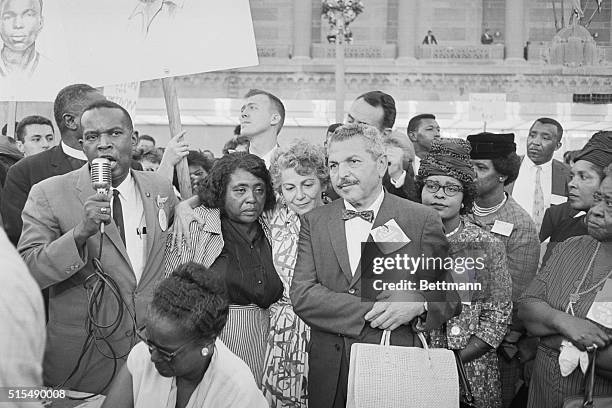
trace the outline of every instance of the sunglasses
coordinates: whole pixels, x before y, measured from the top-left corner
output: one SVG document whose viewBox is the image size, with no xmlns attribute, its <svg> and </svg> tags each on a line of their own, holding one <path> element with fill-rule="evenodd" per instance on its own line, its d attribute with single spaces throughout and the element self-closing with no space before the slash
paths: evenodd
<svg viewBox="0 0 612 408">
<path fill-rule="evenodd" d="M 149 340 L 145 335 L 146 327 L 144 327 L 136 331 L 137 337 L 146 344 L 151 354 L 155 351 L 167 362 L 170 363 L 178 355 L 189 345 L 194 342 L 197 338 L 192 338 L 172 352 L 160 347 Z"/>
</svg>

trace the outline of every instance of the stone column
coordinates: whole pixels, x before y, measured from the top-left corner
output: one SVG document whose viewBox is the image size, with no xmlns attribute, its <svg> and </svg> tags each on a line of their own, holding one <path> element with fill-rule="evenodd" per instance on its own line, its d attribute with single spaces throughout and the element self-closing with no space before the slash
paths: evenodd
<svg viewBox="0 0 612 408">
<path fill-rule="evenodd" d="M 310 53 L 312 33 L 312 13 L 313 11 L 312 2 L 316 0 L 293 0 L 293 59 L 308 59 L 311 57 Z"/>
<path fill-rule="evenodd" d="M 419 0 L 400 0 L 398 3 L 398 27 L 397 34 L 398 60 L 403 61 L 411 61 L 416 59 L 416 48 L 419 43 L 416 31 L 418 26 Z"/>
<path fill-rule="evenodd" d="M 507 0 L 505 3 L 505 56 L 507 62 L 515 62 L 524 61 L 524 43 L 523 39 L 524 16 L 524 0 Z"/>
</svg>

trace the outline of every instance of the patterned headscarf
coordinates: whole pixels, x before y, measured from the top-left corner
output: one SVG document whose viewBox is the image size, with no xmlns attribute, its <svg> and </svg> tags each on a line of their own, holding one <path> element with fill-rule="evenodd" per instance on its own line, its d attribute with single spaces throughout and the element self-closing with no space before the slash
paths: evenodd
<svg viewBox="0 0 612 408">
<path fill-rule="evenodd" d="M 603 131 L 594 134 L 579 153 L 575 156 L 574 161 L 583 160 L 590 162 L 599 167 L 604 168 L 612 163 L 612 132 L 608 131 Z"/>
<path fill-rule="evenodd" d="M 418 174 L 418 178 L 423 180 L 432 175 L 441 175 L 453 177 L 461 182 L 464 186 L 469 185 L 474 183 L 476 176 L 470 161 L 471 144 L 464 140 L 456 138 L 440 138 L 433 140 L 430 151 L 420 164 Z"/>
</svg>

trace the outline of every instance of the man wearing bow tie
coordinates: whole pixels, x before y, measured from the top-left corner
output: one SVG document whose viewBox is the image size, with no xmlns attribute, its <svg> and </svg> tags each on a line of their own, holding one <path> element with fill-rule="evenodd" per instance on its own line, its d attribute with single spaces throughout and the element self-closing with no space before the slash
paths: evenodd
<svg viewBox="0 0 612 408">
<path fill-rule="evenodd" d="M 372 285 L 365 276 L 371 268 L 373 257 L 393 258 L 405 255 L 412 257 L 446 257 L 448 248 L 440 217 L 431 209 L 385 192 L 381 182 L 388 166 L 380 133 L 376 128 L 362 124 L 349 124 L 338 128 L 330 138 L 327 149 L 331 183 L 341 199 L 307 213 L 302 220 L 297 262 L 290 294 L 294 310 L 311 328 L 311 340 L 308 347 L 309 359 L 309 405 L 317 407 L 346 407 L 349 353 L 352 343 L 379 343 L 384 329 L 392 330 L 391 345 L 419 346 L 412 322 L 421 330 L 430 330 L 440 326 L 461 309 L 457 293 L 406 291 L 383 292 L 372 290 Z M 444 270 L 424 270 L 420 268 L 412 275 L 406 271 L 400 277 L 413 280 L 445 281 L 447 276 Z M 378 242 L 373 238 L 379 228 L 394 231 L 398 239 L 391 243 Z M 369 251 L 362 251 L 363 242 L 368 242 Z"/>
</svg>

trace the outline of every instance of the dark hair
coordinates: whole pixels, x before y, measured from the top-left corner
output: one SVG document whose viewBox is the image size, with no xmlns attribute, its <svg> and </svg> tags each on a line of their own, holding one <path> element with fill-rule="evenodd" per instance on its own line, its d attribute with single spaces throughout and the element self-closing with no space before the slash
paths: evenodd
<svg viewBox="0 0 612 408">
<path fill-rule="evenodd" d="M 436 119 L 435 115 L 426 113 L 427 114 L 420 114 L 413 117 L 410 120 L 407 127 L 407 133 L 409 133 L 417 131 L 417 130 L 420 125 L 421 120 L 428 119 L 436 120 L 434 119 Z"/>
<path fill-rule="evenodd" d="M 534 125 L 537 121 L 538 122 L 542 124 L 547 124 L 555 126 L 557 131 L 557 141 L 558 143 L 561 139 L 563 134 L 563 128 L 559 122 L 551 118 L 543 117 L 534 121 Z M 533 126 L 533 124 L 530 129 L 530 131 Z"/>
<path fill-rule="evenodd" d="M 208 173 L 211 169 L 214 163 L 206 156 L 202 153 L 196 150 L 189 150 L 187 158 L 188 165 L 193 165 L 200 166 Z"/>
<path fill-rule="evenodd" d="M 205 340 L 212 340 L 220 334 L 226 323 L 229 309 L 229 303 L 225 283 L 219 273 L 200 264 L 191 262 L 178 266 L 169 277 L 160 281 L 154 292 L 150 307 L 155 314 L 174 321 L 188 333 Z"/>
<path fill-rule="evenodd" d="M 154 147 L 156 145 L 156 141 L 155 140 L 152 136 L 145 134 L 143 135 L 139 135 L 138 140 L 138 141 L 143 140 L 151 141 L 153 144 Z"/>
<path fill-rule="evenodd" d="M 139 161 L 148 161 L 152 163 L 160 164 L 162 159 L 162 154 L 156 149 L 145 152 L 140 153 Z"/>
<path fill-rule="evenodd" d="M 339 127 L 343 125 L 343 123 L 336 123 L 329 125 L 327 129 L 327 134 L 332 133 Z"/>
<path fill-rule="evenodd" d="M 127 122 L 129 130 L 133 132 L 133 125 L 132 120 L 127 110 L 120 105 L 112 101 L 106 100 L 101 100 L 92 103 L 83 110 L 82 115 L 89 111 L 97 109 L 116 109 L 122 112 L 124 117 Z"/>
<path fill-rule="evenodd" d="M 45 117 L 37 115 L 32 115 L 24 118 L 19 122 L 16 128 L 15 135 L 17 140 L 24 142 L 25 132 L 27 126 L 36 124 L 39 125 L 47 125 L 51 127 L 52 133 L 54 133 L 54 129 L 51 120 Z"/>
<path fill-rule="evenodd" d="M 8 132 L 8 122 L 6 125 L 5 123 L 1 130 L 1 134 L 4 136 L 7 136 Z M 14 128 L 15 130 L 19 122 L 15 122 Z"/>
<path fill-rule="evenodd" d="M 516 180 L 518 176 L 521 163 L 521 159 L 514 151 L 505 157 L 491 159 L 494 169 L 500 174 L 508 177 L 504 183 L 505 187 Z"/>
<path fill-rule="evenodd" d="M 97 90 L 91 86 L 86 84 L 72 84 L 60 90 L 54 101 L 54 118 L 60 132 L 61 134 L 65 129 L 63 122 L 63 115 L 67 113 L 77 114 L 75 111 L 80 110 L 88 103 L 87 94 L 93 92 L 97 92 Z"/>
<path fill-rule="evenodd" d="M 241 132 L 241 125 L 239 124 L 237 125 L 236 125 L 233 132 L 234 136 L 239 136 Z"/>
<path fill-rule="evenodd" d="M 370 105 L 374 107 L 382 107 L 384 113 L 382 123 L 382 128 L 392 128 L 395 122 L 396 116 L 396 109 L 395 102 L 392 96 L 381 91 L 371 91 L 365 93 L 361 95 L 355 99 L 362 99 Z"/>
<path fill-rule="evenodd" d="M 278 123 L 277 128 L 277 135 L 282 128 L 284 124 L 285 116 L 285 108 L 282 102 L 279 98 L 272 94 L 268 92 L 262 90 L 256 89 L 250 89 L 244 97 L 247 98 L 258 95 L 264 95 L 268 97 L 275 110 L 279 113 L 280 117 L 279 125 Z"/>
<path fill-rule="evenodd" d="M 237 169 L 241 169 L 250 173 L 264 182 L 266 191 L 266 201 L 264 207 L 264 211 L 273 209 L 275 205 L 275 196 L 272 185 L 270 174 L 264 161 L 257 156 L 244 152 L 236 152 L 227 154 L 216 160 L 214 165 L 203 181 L 198 191 L 201 203 L 210 208 L 218 208 L 223 211 L 225 204 L 226 192 L 232 175 Z"/>
<path fill-rule="evenodd" d="M 225 155 L 230 153 L 230 150 L 234 150 L 234 152 L 238 145 L 242 145 L 246 144 L 247 146 L 247 150 L 250 146 L 250 140 L 248 137 L 244 136 L 238 136 L 227 141 L 224 145 L 222 150 L 222 154 Z"/>
</svg>

